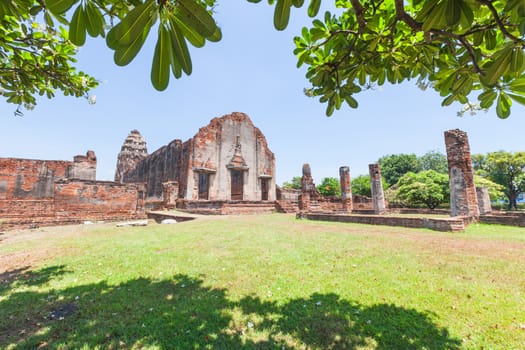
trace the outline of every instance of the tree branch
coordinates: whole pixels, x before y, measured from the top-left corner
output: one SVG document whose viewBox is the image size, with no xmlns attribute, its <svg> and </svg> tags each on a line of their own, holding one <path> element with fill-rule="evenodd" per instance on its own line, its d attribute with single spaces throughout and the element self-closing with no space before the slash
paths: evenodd
<svg viewBox="0 0 525 350">
<path fill-rule="evenodd" d="M 404 0 L 395 0 L 395 2 L 396 18 L 404 22 L 415 31 L 421 31 L 422 29 L 422 24 L 414 20 L 404 9 Z"/>
<path fill-rule="evenodd" d="M 478 0 L 476 1 L 488 7 L 492 14 L 494 18 L 494 19 L 503 35 L 516 43 L 519 43 L 524 42 L 523 41 L 509 32 L 506 28 L 497 11 L 494 7 L 491 1 L 487 0 Z"/>
<path fill-rule="evenodd" d="M 362 5 L 360 4 L 359 0 L 350 0 L 352 6 L 356 14 L 356 16 L 359 26 L 359 33 L 362 33 L 366 27 L 366 22 L 364 18 L 364 9 Z"/>
</svg>

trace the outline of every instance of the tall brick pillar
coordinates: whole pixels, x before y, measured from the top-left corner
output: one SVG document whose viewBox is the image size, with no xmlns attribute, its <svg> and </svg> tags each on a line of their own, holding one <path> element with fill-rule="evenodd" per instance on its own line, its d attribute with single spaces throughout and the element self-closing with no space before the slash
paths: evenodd
<svg viewBox="0 0 525 350">
<path fill-rule="evenodd" d="M 478 205 L 476 190 L 474 183 L 474 177 L 470 150 L 467 133 L 458 129 L 450 130 L 444 132 L 449 171 L 451 216 L 458 216 L 479 217 L 480 213 Z"/>
<path fill-rule="evenodd" d="M 382 185 L 382 181 L 380 168 L 379 164 L 369 164 L 369 170 L 371 187 L 373 206 L 375 214 L 381 214 L 386 211 L 385 204 L 384 194 Z"/>
<path fill-rule="evenodd" d="M 305 211 L 310 211 L 311 194 L 314 187 L 313 179 L 311 175 L 311 170 L 309 164 L 305 163 L 302 169 L 301 190 L 301 199 L 299 203 L 300 207 L 300 210 Z"/>
<path fill-rule="evenodd" d="M 353 208 L 351 184 L 350 171 L 348 166 L 343 166 L 339 168 L 340 179 L 341 193 L 342 207 L 343 211 L 348 212 L 352 212 Z"/>
</svg>

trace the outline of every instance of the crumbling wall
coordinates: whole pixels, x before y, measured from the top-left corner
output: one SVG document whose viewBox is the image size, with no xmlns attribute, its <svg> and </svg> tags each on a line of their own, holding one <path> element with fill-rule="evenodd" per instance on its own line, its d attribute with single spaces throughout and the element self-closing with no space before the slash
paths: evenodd
<svg viewBox="0 0 525 350">
<path fill-rule="evenodd" d="M 162 199 L 163 190 L 162 183 L 170 181 L 177 181 L 185 171 L 181 166 L 183 155 L 188 150 L 183 147 L 181 140 L 174 140 L 169 144 L 160 148 L 137 163 L 135 168 L 124 173 L 123 176 L 123 182 L 128 183 L 132 182 L 146 183 L 147 187 L 147 197 L 152 197 Z"/>
<path fill-rule="evenodd" d="M 34 160 L 10 158 L 0 158 L 0 225 L 9 226 L 20 226 L 36 224 L 60 224 L 78 222 L 85 220 L 108 220 L 133 218 L 143 216 L 143 201 L 140 193 L 145 192 L 142 184 L 121 184 L 110 182 L 95 181 L 96 169 L 96 157 L 93 151 L 88 151 L 86 156 L 76 156 L 73 161 L 47 160 Z"/>
<path fill-rule="evenodd" d="M 79 155 L 75 156 L 72 165 L 68 168 L 68 172 L 67 177 L 71 179 L 86 180 L 96 181 L 96 174 L 97 160 L 96 156 L 94 152 L 90 150 L 91 151 L 87 151 L 86 155 Z"/>
<path fill-rule="evenodd" d="M 69 221 L 76 222 L 86 220 L 100 220 L 129 219 L 143 216 L 143 204 L 138 193 L 140 189 L 136 184 L 120 184 L 115 182 L 101 181 L 63 180 L 55 183 L 55 205 L 56 217 L 61 221 Z"/>
</svg>

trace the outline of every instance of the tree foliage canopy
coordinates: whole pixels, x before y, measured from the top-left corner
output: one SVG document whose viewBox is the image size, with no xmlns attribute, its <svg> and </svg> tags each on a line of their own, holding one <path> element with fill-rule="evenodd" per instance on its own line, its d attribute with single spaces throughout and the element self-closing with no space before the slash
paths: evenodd
<svg viewBox="0 0 525 350">
<path fill-rule="evenodd" d="M 495 102 L 497 115 L 501 118 L 509 117 L 512 101 L 525 104 L 525 55 L 523 51 L 525 28 L 525 2 L 520 0 L 386 0 L 337 0 L 336 4 L 343 11 L 338 17 L 326 12 L 323 19 L 314 20 L 312 28 L 303 28 L 301 35 L 295 39 L 298 66 L 308 65 L 307 77 L 312 85 L 309 94 L 320 97 L 320 101 L 328 103 L 326 112 L 329 116 L 344 103 L 355 109 L 358 104 L 353 95 L 377 85 L 382 85 L 386 82 L 397 84 L 414 78 L 422 88 L 431 87 L 443 97 L 442 106 L 449 105 L 455 101 L 468 105 L 473 109 L 491 107 Z M 472 104 L 468 98 L 478 92 L 479 105 Z M 281 0 L 277 3 L 292 3 L 292 1 Z"/>
<path fill-rule="evenodd" d="M 324 196 L 341 196 L 341 189 L 339 179 L 332 177 L 326 177 L 322 179 L 321 184 L 317 185 L 316 187 L 320 194 Z"/>
<path fill-rule="evenodd" d="M 308 16 L 315 17 L 311 28 L 304 28 L 295 41 L 298 66 L 306 65 L 311 88 L 306 89 L 307 95 L 319 97 L 321 102 L 327 103 L 326 114 L 330 115 L 344 104 L 356 109 L 358 103 L 354 96 L 360 92 L 386 83 L 397 84 L 414 78 L 422 88 L 431 87 L 443 97 L 443 106 L 457 101 L 471 109 L 488 108 L 495 104 L 497 115 L 502 118 L 509 117 L 512 102 L 525 103 L 525 55 L 523 51 L 525 28 L 525 2 L 521 0 L 370 0 L 333 0 L 339 9 L 337 15 L 328 12 L 317 18 L 322 0 L 268 0 L 269 4 L 275 5 L 274 25 L 279 31 L 287 27 L 292 7 L 307 7 Z M 0 39 L 0 91 L 10 103 L 34 105 L 36 95 L 54 96 L 56 89 L 67 95 L 82 96 L 97 85 L 97 80 L 74 68 L 76 48 L 85 44 L 86 36 L 105 37 L 107 46 L 113 51 L 116 65 L 128 65 L 141 49 L 152 28 L 157 30 L 151 69 L 151 83 L 158 90 L 164 90 L 169 84 L 170 76 L 178 78 L 193 71 L 187 43 L 198 47 L 221 39 L 221 32 L 212 14 L 216 0 L 46 0 L 0 1 L 1 34 Z M 467 98 L 478 95 L 479 104 L 472 104 Z M 247 0 L 256 3 L 262 0 Z"/>
<path fill-rule="evenodd" d="M 447 201 L 450 197 L 449 186 L 449 180 L 448 175 L 437 172 L 433 170 L 426 170 L 418 173 L 408 172 L 400 178 L 395 187 L 394 198 L 399 202 L 409 206 L 415 206 L 419 204 L 425 204 L 429 209 L 434 209 L 442 203 Z"/>
<path fill-rule="evenodd" d="M 384 178 L 389 185 L 396 184 L 401 177 L 405 174 L 409 172 L 418 173 L 421 169 L 420 163 L 416 154 L 392 154 L 381 157 L 378 161 L 381 167 L 381 173 Z"/>
<path fill-rule="evenodd" d="M 488 153 L 484 162 L 484 166 L 482 170 L 490 180 L 503 186 L 505 195 L 509 202 L 509 210 L 517 209 L 517 198 L 520 193 L 525 191 L 525 152 L 518 152 L 514 153 L 503 151 L 494 152 Z"/>
<path fill-rule="evenodd" d="M 287 189 L 299 189 L 299 191 L 302 187 L 302 177 L 300 176 L 296 176 L 292 178 L 291 181 L 287 181 L 283 183 L 282 188 Z"/>
</svg>

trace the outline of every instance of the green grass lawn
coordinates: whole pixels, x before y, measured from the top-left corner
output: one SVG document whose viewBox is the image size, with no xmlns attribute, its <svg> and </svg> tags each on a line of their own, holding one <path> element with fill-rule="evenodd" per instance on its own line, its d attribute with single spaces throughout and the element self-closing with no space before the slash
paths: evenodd
<svg viewBox="0 0 525 350">
<path fill-rule="evenodd" d="M 525 349 L 525 228 L 481 225 L 471 225 L 464 233 L 445 233 L 416 229 L 298 220 L 288 215 L 273 215 L 207 218 L 171 225 L 118 228 L 111 224 L 61 227 L 6 233 L 0 238 L 0 348 L 5 349 L 479 349 Z"/>
</svg>

